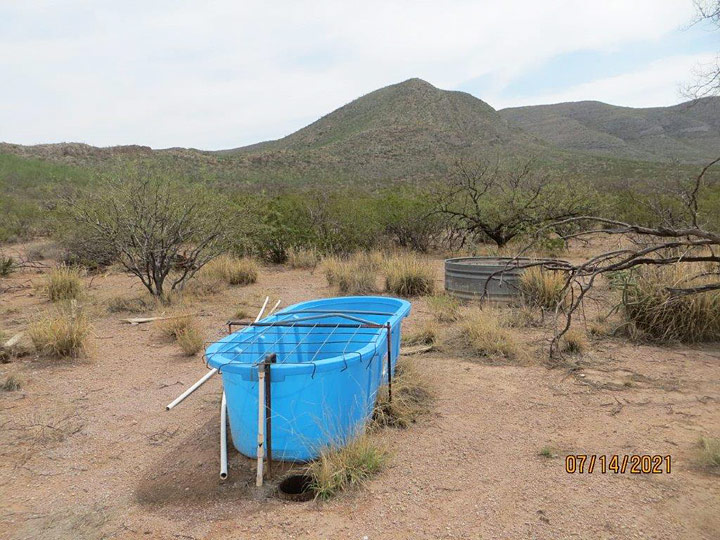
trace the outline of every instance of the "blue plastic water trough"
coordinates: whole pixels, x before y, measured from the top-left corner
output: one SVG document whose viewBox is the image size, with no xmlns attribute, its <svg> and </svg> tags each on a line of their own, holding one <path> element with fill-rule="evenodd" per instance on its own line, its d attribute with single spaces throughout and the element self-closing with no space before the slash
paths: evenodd
<svg viewBox="0 0 720 540">
<path fill-rule="evenodd" d="M 332 444 L 342 444 L 358 432 L 371 416 L 379 386 L 387 381 L 387 356 L 390 349 L 391 374 L 394 369 L 400 346 L 401 322 L 410 312 L 410 302 L 395 298 L 362 296 L 322 299 L 296 304 L 230 335 L 210 346 L 205 353 L 209 365 L 220 370 L 223 380 L 233 443 L 240 452 L 249 457 L 257 457 L 258 417 L 258 366 L 270 355 L 274 354 L 276 363 L 271 366 L 271 437 L 273 458 L 288 461 L 306 461 L 316 458 L 323 447 Z"/>
</svg>

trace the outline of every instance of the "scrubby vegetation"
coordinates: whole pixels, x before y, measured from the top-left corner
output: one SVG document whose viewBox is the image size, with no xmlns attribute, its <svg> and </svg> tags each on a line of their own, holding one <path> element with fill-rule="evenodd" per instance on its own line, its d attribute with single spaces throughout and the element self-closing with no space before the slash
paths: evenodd
<svg viewBox="0 0 720 540">
<path fill-rule="evenodd" d="M 547 310 L 554 310 L 562 305 L 565 294 L 564 288 L 566 283 L 566 277 L 562 272 L 544 269 L 541 265 L 528 268 L 524 271 L 520 278 L 520 290 L 523 298 L 526 303 L 531 306 Z"/>
<path fill-rule="evenodd" d="M 2 383 L 0 383 L 0 390 L 9 392 L 13 391 L 17 391 L 21 389 L 23 384 L 22 379 L 18 376 L 14 374 L 7 375 Z"/>
<path fill-rule="evenodd" d="M 374 426 L 388 426 L 405 428 L 409 426 L 422 416 L 428 412 L 433 399 L 431 386 L 423 372 L 412 360 L 406 357 L 400 357 L 396 365 L 395 373 L 392 383 L 392 401 L 389 401 L 388 386 L 382 386 L 379 390 L 373 417 Z"/>
<path fill-rule="evenodd" d="M 82 310 L 72 304 L 68 306 L 58 307 L 54 314 L 42 317 L 31 324 L 28 329 L 28 333 L 33 344 L 38 353 L 49 356 L 63 358 L 67 357 L 76 358 L 86 353 L 87 340 L 91 330 L 90 323 Z"/>
<path fill-rule="evenodd" d="M 699 465 L 707 468 L 715 472 L 720 472 L 720 438 L 701 437 L 698 443 L 698 451 L 697 460 Z"/>
<path fill-rule="evenodd" d="M 188 356 L 193 356 L 203 350 L 204 346 L 204 336 L 198 325 L 192 324 L 181 330 L 176 333 L 176 340 L 183 353 Z"/>
<path fill-rule="evenodd" d="M 588 342 L 585 333 L 577 329 L 571 329 L 563 335 L 561 345 L 561 351 L 572 354 L 582 354 L 587 348 Z"/>
<path fill-rule="evenodd" d="M 372 293 L 378 290 L 377 283 L 379 271 L 382 264 L 382 255 L 376 252 L 359 252 L 347 258 L 332 256 L 323 260 L 323 270 L 329 285 L 336 288 L 340 293 L 348 295 L 359 295 Z"/>
<path fill-rule="evenodd" d="M 247 285 L 256 282 L 258 277 L 258 266 L 256 262 L 249 258 L 238 258 L 227 255 L 221 255 L 208 263 L 202 271 L 199 277 L 206 277 L 220 281 L 230 285 Z"/>
<path fill-rule="evenodd" d="M 53 302 L 72 300 L 78 299 L 82 292 L 83 287 L 80 268 L 74 267 L 62 266 L 51 271 L 47 278 L 45 289 L 49 300 Z"/>
<path fill-rule="evenodd" d="M 153 298 L 146 294 L 145 295 L 133 296 L 117 296 L 109 299 L 107 303 L 107 308 L 110 313 L 130 313 L 134 314 L 145 313 L 154 310 L 156 306 L 156 302 Z"/>
<path fill-rule="evenodd" d="M 691 266 L 675 266 L 641 269 L 615 276 L 615 286 L 622 290 L 622 306 L 632 333 L 637 336 L 659 341 L 699 342 L 720 340 L 720 291 L 710 291 L 691 295 L 675 294 L 671 291 L 689 284 L 695 286 L 708 281 L 704 279 L 693 279 L 698 269 Z"/>
<path fill-rule="evenodd" d="M 0 277 L 7 277 L 11 275 L 15 268 L 15 261 L 12 257 L 3 255 L 5 254 L 0 253 Z"/>
<path fill-rule="evenodd" d="M 488 308 L 484 309 L 472 308 L 465 314 L 460 325 L 461 337 L 465 345 L 475 354 L 486 357 L 494 357 L 498 356 L 513 359 L 518 358 L 520 351 L 517 342 L 502 315 L 495 310 Z"/>
<path fill-rule="evenodd" d="M 287 264 L 290 268 L 297 269 L 315 269 L 320 262 L 321 258 L 320 254 L 316 248 L 289 248 L 287 256 Z"/>
<path fill-rule="evenodd" d="M 461 305 L 460 300 L 448 294 L 441 294 L 428 297 L 427 302 L 435 320 L 441 323 L 451 323 L 457 321 L 460 317 L 460 311 Z"/>
<path fill-rule="evenodd" d="M 328 447 L 322 450 L 319 458 L 308 466 L 307 473 L 312 479 L 312 488 L 319 499 L 328 499 L 345 489 L 359 486 L 383 468 L 388 458 L 388 451 L 371 437 L 361 433 L 342 446 L 334 447 Z"/>
<path fill-rule="evenodd" d="M 413 332 L 406 333 L 402 339 L 403 344 L 408 346 L 417 345 L 431 345 L 436 344 L 439 338 L 437 327 L 435 324 L 426 321 L 422 326 Z"/>
<path fill-rule="evenodd" d="M 388 258 L 385 265 L 386 269 L 386 290 L 391 293 L 407 297 L 430 295 L 435 291 L 435 274 L 428 262 L 413 254 L 404 254 Z"/>
<path fill-rule="evenodd" d="M 159 321 L 158 328 L 161 334 L 167 338 L 175 341 L 186 356 L 194 356 L 204 348 L 204 334 L 196 319 L 193 315 L 186 313 L 182 313 L 163 320 Z"/>
</svg>

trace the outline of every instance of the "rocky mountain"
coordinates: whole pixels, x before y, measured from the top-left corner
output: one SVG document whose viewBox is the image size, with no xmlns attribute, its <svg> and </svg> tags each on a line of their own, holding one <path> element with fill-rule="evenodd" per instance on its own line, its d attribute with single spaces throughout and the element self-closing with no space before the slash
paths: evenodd
<svg viewBox="0 0 720 540">
<path fill-rule="evenodd" d="M 586 101 L 503 109 L 498 113 L 509 123 L 550 144 L 563 149 L 635 160 L 698 163 L 709 161 L 720 155 L 720 97 L 709 97 L 669 107 L 640 108 L 620 107 L 594 101 Z"/>
</svg>

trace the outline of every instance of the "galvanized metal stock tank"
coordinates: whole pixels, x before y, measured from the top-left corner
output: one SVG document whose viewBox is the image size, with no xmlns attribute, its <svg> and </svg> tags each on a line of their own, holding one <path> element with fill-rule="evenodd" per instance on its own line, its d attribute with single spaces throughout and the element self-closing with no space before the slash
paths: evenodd
<svg viewBox="0 0 720 540">
<path fill-rule="evenodd" d="M 510 301 L 519 296 L 520 277 L 525 269 L 517 267 L 533 262 L 553 262 L 549 259 L 540 259 L 497 257 L 464 257 L 445 260 L 445 288 L 448 293 L 462 299 L 486 299 L 494 301 Z"/>
</svg>

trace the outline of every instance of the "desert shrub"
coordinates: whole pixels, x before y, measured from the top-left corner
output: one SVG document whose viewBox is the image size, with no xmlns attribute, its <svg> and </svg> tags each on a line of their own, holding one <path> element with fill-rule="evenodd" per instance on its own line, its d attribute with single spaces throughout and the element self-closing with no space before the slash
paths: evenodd
<svg viewBox="0 0 720 540">
<path fill-rule="evenodd" d="M 105 269 L 118 261 L 119 253 L 113 243 L 107 241 L 92 229 L 88 227 L 76 227 L 61 233 L 59 243 L 62 250 L 61 261 L 68 266 L 81 266 L 91 271 L 97 271 Z"/>
<path fill-rule="evenodd" d="M 3 255 L 4 254 L 0 253 L 0 277 L 6 277 L 10 276 L 15 269 L 15 261 L 12 257 Z"/>
<path fill-rule="evenodd" d="M 562 272 L 557 271 L 547 270 L 539 266 L 526 268 L 520 278 L 520 291 L 525 302 L 531 306 L 548 310 L 554 310 L 558 305 L 562 305 L 565 295 L 563 291 L 566 279 Z"/>
<path fill-rule="evenodd" d="M 346 259 L 341 259 L 337 257 L 330 257 L 323 260 L 323 268 L 328 284 L 335 287 L 343 294 L 365 294 L 375 292 L 377 288 L 377 276 L 382 258 L 381 254 L 365 253 L 358 253 Z"/>
<path fill-rule="evenodd" d="M 430 189 L 421 189 L 416 187 L 396 185 L 381 192 L 376 202 L 378 221 L 382 227 L 384 236 L 395 245 L 421 252 L 427 252 L 445 232 L 445 220 L 435 211 L 435 202 Z"/>
<path fill-rule="evenodd" d="M 29 325 L 28 333 L 35 348 L 38 353 L 60 358 L 67 357 L 76 358 L 85 353 L 87 340 L 91 330 L 90 324 L 82 311 L 72 305 L 58 308 L 55 314 L 43 317 Z"/>
<path fill-rule="evenodd" d="M 203 349 L 204 343 L 204 336 L 198 325 L 192 324 L 181 330 L 176 333 L 176 338 L 177 342 L 184 354 L 188 356 L 194 356 Z"/>
<path fill-rule="evenodd" d="M 342 294 L 355 295 L 359 295 L 371 293 L 377 291 L 377 276 L 375 272 L 366 268 L 358 268 L 353 266 L 352 263 L 344 263 L 341 267 L 339 275 L 337 277 L 337 288 Z"/>
<path fill-rule="evenodd" d="M 465 345 L 475 354 L 487 357 L 500 356 L 510 359 L 517 357 L 519 353 L 519 348 L 513 335 L 508 328 L 503 316 L 492 309 L 480 309 L 476 308 L 468 311 L 461 324 L 461 337 Z"/>
<path fill-rule="evenodd" d="M 234 229 L 236 218 L 223 194 L 211 190 L 201 182 L 186 182 L 158 169 L 129 165 L 111 173 L 115 177 L 89 190 L 67 208 L 78 230 L 87 230 L 102 245 L 118 253 L 117 259 L 124 269 L 138 278 L 146 289 L 155 297 L 162 298 L 173 291 L 180 290 L 195 273 L 228 248 L 230 231 Z"/>
<path fill-rule="evenodd" d="M 158 329 L 163 336 L 172 339 L 177 339 L 180 334 L 197 325 L 196 321 L 193 315 L 189 314 L 178 314 L 158 322 Z"/>
<path fill-rule="evenodd" d="M 427 302 L 435 320 L 442 323 L 451 323 L 457 321 L 460 317 L 460 310 L 461 304 L 459 299 L 447 294 L 441 294 L 428 297 Z"/>
<path fill-rule="evenodd" d="M 207 273 L 198 273 L 186 283 L 180 296 L 187 298 L 193 297 L 202 298 L 220 293 L 227 287 L 227 282 L 221 278 Z M 166 299 L 171 303 L 179 296 L 175 293 L 170 295 L 166 295 Z"/>
<path fill-rule="evenodd" d="M 9 374 L 1 384 L 0 382 L 0 390 L 5 391 L 16 391 L 21 389 L 23 384 L 22 379 L 18 376 L 14 374 Z"/>
<path fill-rule="evenodd" d="M 670 341 L 693 342 L 714 341 L 720 339 L 720 290 L 690 295 L 677 295 L 667 289 L 686 287 L 697 269 L 693 269 L 691 265 L 673 265 L 659 268 L 644 268 L 623 276 L 615 276 L 611 283 L 622 290 L 622 304 L 624 315 L 631 326 L 630 333 L 663 342 Z M 692 286 L 700 285 L 702 280 L 693 280 Z"/>
<path fill-rule="evenodd" d="M 337 285 L 338 277 L 340 273 L 343 262 L 338 256 L 330 256 L 322 259 L 321 263 L 321 267 L 329 286 L 333 286 Z"/>
<path fill-rule="evenodd" d="M 576 329 L 569 329 L 563 336 L 561 342 L 561 351 L 573 354 L 582 354 L 587 348 L 588 343 L 585 333 Z"/>
<path fill-rule="evenodd" d="M 258 277 L 258 266 L 256 262 L 249 258 L 238 258 L 227 255 L 221 255 L 210 262 L 201 270 L 201 275 L 212 279 L 219 280 L 229 285 L 245 285 L 255 283 Z"/>
<path fill-rule="evenodd" d="M 81 278 L 81 273 L 79 269 L 75 267 L 61 266 L 51 271 L 46 280 L 45 289 L 48 297 L 50 301 L 54 302 L 78 299 L 81 294 L 83 286 Z"/>
<path fill-rule="evenodd" d="M 297 269 L 314 269 L 319 263 L 321 258 L 319 252 L 314 248 L 290 248 L 287 253 L 287 264 L 290 268 Z"/>
<path fill-rule="evenodd" d="M 387 260 L 386 265 L 386 288 L 388 292 L 402 296 L 409 297 L 414 296 L 429 295 L 433 293 L 435 288 L 434 272 L 431 266 L 425 261 L 415 255 L 408 254 L 393 257 Z"/>
<path fill-rule="evenodd" d="M 148 312 L 154 310 L 156 306 L 154 299 L 146 295 L 141 295 L 132 297 L 120 296 L 114 297 L 108 300 L 107 304 L 107 308 L 110 313 L 131 313 L 135 314 Z"/>
<path fill-rule="evenodd" d="M 312 487 L 319 499 L 328 499 L 346 489 L 362 485 L 365 481 L 382 469 L 388 459 L 388 452 L 368 435 L 362 434 L 355 437 L 343 446 L 333 446 L 324 448 L 320 453 L 319 458 L 308 466 L 307 473 L 312 478 Z"/>
<path fill-rule="evenodd" d="M 698 443 L 698 447 L 697 460 L 699 465 L 716 471 L 720 471 L 720 438 L 701 437 Z"/>
<path fill-rule="evenodd" d="M 541 326 L 542 321 L 536 310 L 526 305 L 522 305 L 512 309 L 505 320 L 510 327 L 518 328 L 537 327 Z"/>
<path fill-rule="evenodd" d="M 404 428 L 417 421 L 418 418 L 429 411 L 433 396 L 430 384 L 415 362 L 402 356 L 397 362 L 392 385 L 392 402 L 389 401 L 388 386 L 383 386 L 379 389 L 373 416 L 373 423 L 375 427 L 390 426 Z"/>
<path fill-rule="evenodd" d="M 436 326 L 429 322 L 425 322 L 420 328 L 413 332 L 407 334 L 403 337 L 402 341 L 404 345 L 431 345 L 436 344 L 439 338 Z"/>
</svg>

